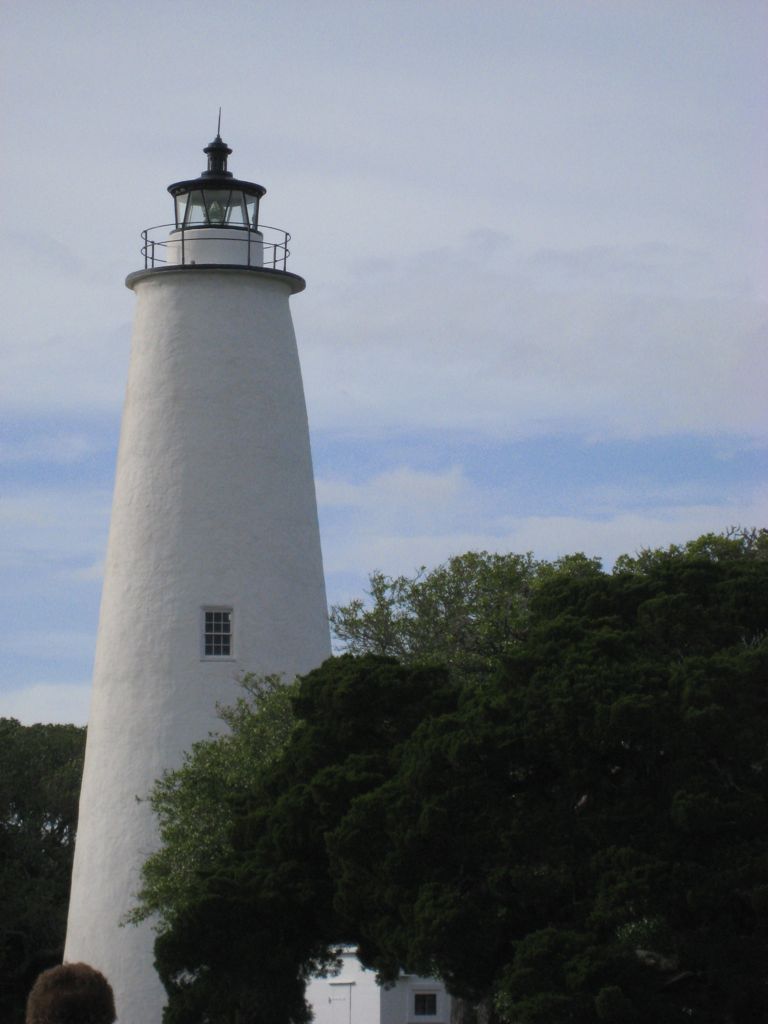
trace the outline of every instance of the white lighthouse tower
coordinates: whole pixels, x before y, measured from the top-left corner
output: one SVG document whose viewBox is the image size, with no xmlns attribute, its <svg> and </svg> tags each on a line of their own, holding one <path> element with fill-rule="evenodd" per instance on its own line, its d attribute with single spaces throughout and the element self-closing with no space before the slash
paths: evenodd
<svg viewBox="0 0 768 1024">
<path fill-rule="evenodd" d="M 126 278 L 137 301 L 100 617 L 65 955 L 67 961 L 83 960 L 102 970 L 113 984 L 120 1024 L 159 1024 L 165 995 L 153 967 L 152 927 L 120 926 L 137 893 L 140 866 L 157 844 L 155 822 L 144 798 L 163 771 L 179 764 L 182 753 L 219 725 L 214 706 L 237 696 L 237 675 L 243 671 L 283 673 L 288 679 L 319 664 L 330 652 L 324 585 L 306 412 L 289 300 L 306 282 L 286 270 L 288 235 L 259 224 L 263 186 L 234 178 L 226 165 L 231 151 L 219 136 L 204 150 L 209 165 L 199 178 L 169 185 L 175 204 L 175 223 L 144 232 L 145 267 Z"/>
</svg>

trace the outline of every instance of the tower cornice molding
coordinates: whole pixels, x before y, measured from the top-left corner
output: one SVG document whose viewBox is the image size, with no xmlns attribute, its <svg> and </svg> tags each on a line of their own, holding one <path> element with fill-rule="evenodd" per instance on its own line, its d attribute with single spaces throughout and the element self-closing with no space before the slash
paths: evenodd
<svg viewBox="0 0 768 1024">
<path fill-rule="evenodd" d="M 176 274 L 188 275 L 192 273 L 222 273 L 229 274 L 236 273 L 250 276 L 255 275 L 281 281 L 288 285 L 291 294 L 296 294 L 306 289 L 306 281 L 300 276 L 291 272 L 265 267 L 246 266 L 235 264 L 195 264 L 173 265 L 143 269 L 133 272 L 126 277 L 125 283 L 127 288 L 133 290 L 136 284 L 143 280 L 161 275 Z"/>
</svg>

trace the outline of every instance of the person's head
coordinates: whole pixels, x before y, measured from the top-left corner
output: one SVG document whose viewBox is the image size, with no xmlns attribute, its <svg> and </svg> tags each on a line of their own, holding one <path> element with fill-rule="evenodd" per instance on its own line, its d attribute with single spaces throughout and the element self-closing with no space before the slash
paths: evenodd
<svg viewBox="0 0 768 1024">
<path fill-rule="evenodd" d="M 84 963 L 71 963 L 52 968 L 39 975 L 28 997 L 26 1013 L 26 1024 L 113 1024 L 116 1018 L 112 988 L 101 973 Z"/>
</svg>

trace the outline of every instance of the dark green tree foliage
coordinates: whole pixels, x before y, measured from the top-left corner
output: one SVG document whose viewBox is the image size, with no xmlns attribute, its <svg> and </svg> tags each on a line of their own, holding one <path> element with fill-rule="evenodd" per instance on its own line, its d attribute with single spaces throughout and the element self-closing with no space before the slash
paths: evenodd
<svg viewBox="0 0 768 1024">
<path fill-rule="evenodd" d="M 719 562 L 681 557 L 662 561 L 645 573 L 576 579 L 554 578 L 532 600 L 530 635 L 491 684 L 464 690 L 458 712 L 425 722 L 408 746 L 395 778 L 355 803 L 329 839 L 339 907 L 359 922 L 365 957 L 378 965 L 394 950 L 412 970 L 438 972 L 454 991 L 475 999 L 492 990 L 505 1019 L 517 1022 L 684 1019 L 683 1010 L 703 1003 L 698 1020 L 768 1020 L 766 916 L 763 904 L 768 868 L 766 826 L 768 706 L 768 563 L 748 560 Z"/>
<path fill-rule="evenodd" d="M 540 573 L 528 597 L 525 629 L 485 673 L 466 674 L 372 658 L 335 658 L 300 682 L 294 708 L 297 722 L 282 752 L 230 806 L 229 843 L 200 871 L 194 901 L 166 910 L 157 959 L 171 996 L 168 1021 L 185 1024 L 206 1010 L 211 1021 L 270 1024 L 304 1020 L 301 987 L 309 973 L 332 960 L 336 942 L 357 943 L 363 959 L 387 980 L 404 969 L 443 977 L 451 991 L 471 1001 L 493 1002 L 499 1020 L 517 1024 L 698 1021 L 743 1024 L 768 1019 L 768 807 L 768 562 L 762 535 L 718 538 L 622 560 L 613 576 L 589 567 Z"/>
<path fill-rule="evenodd" d="M 245 1024 L 284 1024 L 309 1020 L 303 989 L 309 974 L 335 964 L 337 945 L 346 940 L 346 924 L 333 910 L 334 885 L 330 875 L 324 836 L 358 796 L 380 786 L 393 772 L 400 748 L 421 722 L 455 705 L 455 690 L 443 669 L 403 668 L 390 659 L 344 657 L 330 661 L 291 688 L 298 722 L 286 741 L 282 757 L 228 793 L 221 787 L 216 794 L 218 809 L 232 824 L 216 858 L 209 848 L 180 887 L 157 882 L 158 857 L 152 858 L 138 918 L 150 911 L 160 911 L 163 926 L 155 947 L 157 967 L 169 993 L 165 1024 L 198 1024 L 204 1012 L 206 1021 Z M 188 782 L 196 777 L 196 761 L 208 753 L 201 744 L 182 771 L 166 778 L 166 789 L 173 779 L 186 800 Z M 254 692 L 256 730 L 260 714 L 283 696 L 275 689 L 260 698 L 258 688 Z M 252 755 L 263 762 L 263 740 L 254 734 Z M 160 856 L 172 870 L 174 855 L 172 843 Z M 214 745 L 240 742 L 222 736 Z M 164 827 L 176 825 L 167 815 Z"/>
<path fill-rule="evenodd" d="M 523 555 L 467 552 L 429 571 L 423 568 L 413 576 L 388 577 L 377 571 L 369 576 L 368 602 L 357 599 L 344 606 L 333 606 L 330 618 L 333 631 L 347 653 L 392 656 L 406 663 L 436 662 L 448 666 L 455 678 L 474 680 L 495 669 L 506 653 L 526 635 L 531 594 L 542 581 L 553 575 L 592 575 L 600 572 L 600 562 L 577 553 L 552 562 L 538 561 L 529 553 Z"/>
<path fill-rule="evenodd" d="M 304 1019 L 303 981 L 294 970 L 295 959 L 305 953 L 279 934 L 279 906 L 264 925 L 277 927 L 264 941 L 262 922 L 251 919 L 244 901 L 241 909 L 236 891 L 245 881 L 238 863 L 240 855 L 233 825 L 249 801 L 258 797 L 261 775 L 281 756 L 295 723 L 291 703 L 294 686 L 283 685 L 277 677 L 257 678 L 249 675 L 242 678 L 243 696 L 232 707 L 220 709 L 221 718 L 230 731 L 194 745 L 180 769 L 166 774 L 154 787 L 151 799 L 159 824 L 163 846 L 144 865 L 140 905 L 130 918 L 134 923 L 155 914 L 160 932 L 156 950 L 159 964 L 185 964 L 179 977 L 172 968 L 160 972 L 172 996 L 165 1017 L 170 1021 L 246 1022 L 257 1018 L 266 1022 L 285 1020 L 288 1013 L 298 1022 Z M 258 957 L 261 973 L 251 972 L 251 958 Z M 272 975 L 271 984 L 264 985 L 264 973 Z"/>
<path fill-rule="evenodd" d="M 86 729 L 70 725 L 21 725 L 16 719 L 0 719 L 0 1019 L 11 1024 L 22 1024 L 26 998 L 38 972 L 61 961 L 63 950 Z"/>
<path fill-rule="evenodd" d="M 205 895 L 205 878 L 232 851 L 230 834 L 234 808 L 253 791 L 266 768 L 281 756 L 294 724 L 291 700 L 295 687 L 283 684 L 277 676 L 259 677 L 245 675 L 241 680 L 243 696 L 230 707 L 219 708 L 219 714 L 228 731 L 194 745 L 179 769 L 168 773 L 155 784 L 150 799 L 159 824 L 162 846 L 144 865 L 140 906 L 129 918 L 137 923 L 153 913 L 164 924 L 169 914 L 175 915 Z"/>
</svg>

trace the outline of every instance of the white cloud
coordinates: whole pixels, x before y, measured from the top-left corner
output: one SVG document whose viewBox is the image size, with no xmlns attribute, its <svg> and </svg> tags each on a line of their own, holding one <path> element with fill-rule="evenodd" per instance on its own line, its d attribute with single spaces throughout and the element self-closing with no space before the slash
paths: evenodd
<svg viewBox="0 0 768 1024">
<path fill-rule="evenodd" d="M 323 538 L 331 601 L 337 602 L 335 578 L 352 574 L 363 580 L 374 567 L 390 574 L 408 573 L 422 565 L 434 565 L 466 550 L 533 551 L 537 557 L 550 558 L 579 550 L 601 557 L 609 567 L 619 554 L 690 540 L 705 532 L 719 532 L 733 525 L 753 526 L 768 523 L 768 488 L 757 488 L 751 493 L 717 502 L 694 501 L 683 486 L 657 486 L 652 490 L 596 487 L 593 491 L 586 489 L 577 514 L 516 515 L 508 510 L 515 505 L 508 491 L 476 485 L 456 468 L 442 475 L 402 469 L 356 484 L 319 482 L 318 490 L 324 523 Z M 356 510 L 353 521 L 344 512 L 352 506 Z"/>
<path fill-rule="evenodd" d="M 0 502 L 0 527 L 2 531 L 2 545 L 0 549 L 0 566 L 6 569 L 39 570 L 45 567 L 51 572 L 67 574 L 87 572 L 105 551 L 111 496 L 106 489 L 84 487 L 80 490 L 47 488 L 28 488 L 2 498 Z"/>
<path fill-rule="evenodd" d="M 11 655 L 16 659 L 28 656 L 32 653 L 38 658 L 47 658 L 61 662 L 72 661 L 89 662 L 93 656 L 94 638 L 90 631 L 67 629 L 41 629 L 17 628 L 4 634 L 2 647 L 4 655 Z"/>
<path fill-rule="evenodd" d="M 768 522 L 768 493 L 761 500 L 724 505 L 678 506 L 641 513 L 619 513 L 602 520 L 573 516 L 528 517 L 511 523 L 506 550 L 532 550 L 539 556 L 550 558 L 577 551 L 601 558 L 608 569 L 620 554 L 633 554 L 642 548 L 667 547 L 671 544 L 683 543 L 709 532 L 719 533 L 734 525 L 750 526 Z"/>
<path fill-rule="evenodd" d="M 76 432 L 69 432 L 56 435 L 38 435 L 14 441 L 0 441 L 0 464 L 11 465 L 15 464 L 38 463 L 60 464 L 65 465 L 76 463 L 98 452 L 104 451 L 104 446 L 96 437 Z"/>
<path fill-rule="evenodd" d="M 762 381 L 768 377 L 768 309 L 756 301 L 742 282 L 730 280 L 707 256 L 664 245 L 536 252 L 491 235 L 487 241 L 467 236 L 459 246 L 364 266 L 348 284 L 334 289 L 318 303 L 299 331 L 305 338 L 302 355 L 312 420 L 316 430 L 342 430 L 362 437 L 400 430 L 443 429 L 470 431 L 508 439 L 562 431 L 598 438 L 632 438 L 721 433 L 768 438 Z"/>
<path fill-rule="evenodd" d="M 72 580 L 89 582 L 96 581 L 100 581 L 103 579 L 105 563 L 103 558 L 91 564 L 71 571 L 70 576 Z"/>
<path fill-rule="evenodd" d="M 107 411 L 118 417 L 126 379 L 129 329 L 127 324 L 116 326 L 105 313 L 97 329 L 83 324 L 76 302 L 57 310 L 48 305 L 19 315 L 23 322 L 16 325 L 6 322 L 2 341 L 4 352 L 4 372 L 0 382 L 0 399 L 7 414 L 47 416 L 61 411 L 77 414 Z M 57 324 L 68 317 L 76 322 L 69 331 L 63 333 Z M 88 289 L 81 287 L 79 301 L 88 304 Z"/>
<path fill-rule="evenodd" d="M 766 147 L 760 129 L 767 72 L 762 49 L 767 6 L 760 0 L 743 0 L 736 18 L 727 5 L 689 5 L 647 0 L 643 5 L 466 3 L 401 4 L 395 19 L 387 2 L 259 5 L 234 0 L 240 32 L 202 38 L 197 27 L 209 12 L 200 0 L 187 0 L 186 13 L 145 1 L 132 5 L 103 4 L 99 19 L 69 5 L 7 4 L 7 134 L 24 157 L 22 198 L 17 159 L 7 160 L 2 172 L 9 197 L 0 248 L 4 260 L 2 409 L 35 426 L 31 440 L 3 445 L 0 458 L 10 480 L 87 460 L 93 452 L 77 417 L 101 410 L 119 420 L 134 299 L 121 282 L 137 266 L 140 229 L 170 219 L 167 182 L 197 175 L 216 119 L 207 78 L 185 74 L 203 60 L 238 69 L 221 80 L 225 138 L 234 146 L 232 170 L 267 185 L 264 218 L 293 232 L 291 269 L 307 277 L 309 289 L 293 301 L 312 426 L 328 445 L 357 438 L 356 465 L 365 461 L 365 439 L 423 437 L 491 438 L 495 443 L 553 434 L 599 439 L 663 437 L 684 433 L 715 440 L 725 454 L 765 443 L 766 315 L 754 296 L 765 295 Z M 378 566 L 404 572 L 470 548 L 615 551 L 688 537 L 735 522 L 764 523 L 766 509 L 746 483 L 729 499 L 642 482 L 644 501 L 620 488 L 582 491 L 562 515 L 504 515 L 520 506 L 515 475 L 481 488 L 461 465 L 426 474 L 405 466 L 360 484 L 337 478 L 319 481 L 329 581 Z M 91 486 L 93 474 L 79 492 L 4 488 L 0 518 L 8 607 L 24 621 L 17 596 L 30 595 L 54 627 L 73 620 L 72 594 L 94 596 L 106 539 L 110 495 Z M 70 412 L 68 437 L 37 440 L 48 420 Z M 280 81 L 280 103 L 253 105 L 262 83 Z M 90 173 L 83 174 L 82 135 L 70 126 L 88 124 Z M 51 189 L 51 168 L 71 168 L 63 194 Z M 551 480 L 540 488 L 545 511 L 559 484 Z M 252 60 L 252 28 L 261 40 L 259 61 Z M 145 54 L 140 77 L 132 55 Z"/>
<path fill-rule="evenodd" d="M 35 683 L 16 690 L 0 690 L 0 717 L 13 717 L 27 725 L 38 723 L 71 723 L 79 725 L 86 724 L 89 712 L 91 689 L 90 683 L 77 684 L 59 683 Z"/>
<path fill-rule="evenodd" d="M 412 527 L 414 517 L 421 520 L 425 515 L 432 524 L 445 511 L 449 511 L 459 504 L 465 511 L 472 489 L 461 468 L 455 467 L 443 472 L 424 472 L 403 466 L 379 474 L 362 483 L 328 478 L 317 480 L 317 498 L 319 507 L 353 510 L 360 514 L 363 522 L 384 515 L 394 508 L 401 517 L 408 515 L 408 519 L 401 518 L 404 530 Z"/>
</svg>

